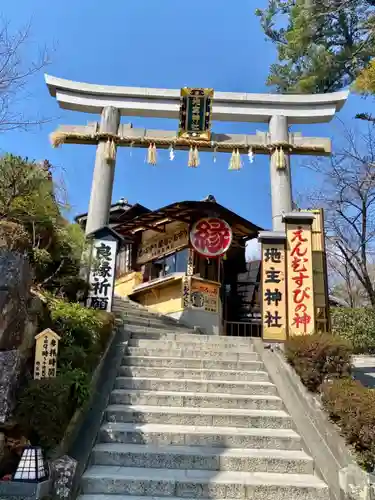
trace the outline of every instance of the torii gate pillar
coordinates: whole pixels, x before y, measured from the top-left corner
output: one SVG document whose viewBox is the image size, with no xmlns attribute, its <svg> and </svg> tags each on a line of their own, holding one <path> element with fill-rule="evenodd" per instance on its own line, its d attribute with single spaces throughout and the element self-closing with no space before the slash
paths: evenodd
<svg viewBox="0 0 375 500">
<path fill-rule="evenodd" d="M 278 170 L 277 161 L 277 153 L 276 151 L 271 155 L 270 168 L 271 194 L 272 206 L 272 227 L 273 231 L 281 231 L 285 230 L 285 224 L 282 219 L 283 214 L 292 212 L 293 205 L 292 198 L 292 190 L 290 166 L 290 159 L 289 154 L 285 153 L 285 168 Z M 269 125 L 270 138 L 272 143 L 283 142 L 287 143 L 289 139 L 288 120 L 286 116 L 276 115 L 271 117 Z"/>
<path fill-rule="evenodd" d="M 115 161 L 109 159 L 106 153 L 107 140 L 100 140 L 97 146 L 96 156 L 92 184 L 86 227 L 86 234 L 89 234 L 109 224 L 109 216 L 112 197 L 113 186 L 115 170 Z M 120 122 L 120 112 L 118 108 L 109 106 L 104 108 L 101 114 L 101 120 L 99 130 L 100 133 L 117 135 Z"/>
</svg>

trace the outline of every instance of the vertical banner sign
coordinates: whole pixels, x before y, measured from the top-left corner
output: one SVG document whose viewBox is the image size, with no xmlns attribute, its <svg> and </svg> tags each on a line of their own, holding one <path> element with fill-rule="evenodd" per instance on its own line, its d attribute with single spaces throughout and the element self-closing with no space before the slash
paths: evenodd
<svg viewBox="0 0 375 500">
<path fill-rule="evenodd" d="M 181 302 L 182 309 L 186 309 L 190 307 L 191 303 L 191 278 L 187 276 L 185 276 L 182 281 L 182 304 Z"/>
<path fill-rule="evenodd" d="M 194 272 L 194 250 L 190 248 L 188 250 L 187 273 L 187 276 L 193 276 Z"/>
<path fill-rule="evenodd" d="M 213 89 L 193 88 L 181 88 L 180 107 L 180 119 L 178 136 L 184 138 L 191 139 L 191 138 L 210 141 L 211 136 L 210 130 L 211 126 L 212 100 L 214 92 Z"/>
<path fill-rule="evenodd" d="M 34 379 L 51 378 L 56 376 L 57 364 L 58 345 L 60 338 L 55 332 L 50 329 L 47 329 L 35 336 L 36 343 L 35 350 L 34 373 Z"/>
<path fill-rule="evenodd" d="M 285 245 L 284 241 L 264 241 L 262 244 L 262 290 L 263 340 L 266 341 L 285 341 L 287 337 L 286 293 L 285 264 Z"/>
<path fill-rule="evenodd" d="M 117 245 L 117 241 L 106 239 L 94 239 L 93 242 L 89 281 L 90 289 L 87 301 L 87 307 L 101 310 L 109 312 L 111 311 L 115 277 L 115 269 Z"/>
<path fill-rule="evenodd" d="M 324 213 L 323 209 L 314 209 L 305 211 L 315 215 L 312 225 L 312 263 L 313 273 L 314 295 L 315 320 L 317 332 L 322 333 L 330 331 L 330 312 L 328 296 L 328 284 L 327 267 L 325 246 Z"/>
<path fill-rule="evenodd" d="M 312 255 L 312 241 L 311 224 L 307 223 L 290 223 L 288 222 L 286 226 L 287 234 L 287 258 L 288 280 L 288 302 L 289 324 L 289 335 L 306 335 L 314 333 L 315 327 L 314 295 L 313 280 Z"/>
</svg>

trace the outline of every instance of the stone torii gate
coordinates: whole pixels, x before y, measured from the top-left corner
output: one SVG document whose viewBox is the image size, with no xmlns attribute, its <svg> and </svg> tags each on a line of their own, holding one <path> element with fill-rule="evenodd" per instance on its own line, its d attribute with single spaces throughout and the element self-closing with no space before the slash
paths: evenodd
<svg viewBox="0 0 375 500">
<path fill-rule="evenodd" d="M 289 133 L 290 125 L 329 122 L 346 102 L 349 92 L 345 91 L 325 94 L 307 95 L 255 94 L 227 92 L 215 92 L 212 104 L 212 121 L 269 123 L 269 133 L 259 132 L 253 135 L 239 134 L 212 134 L 209 142 L 180 138 L 175 131 L 152 130 L 141 128 L 132 128 L 132 124 L 120 124 L 121 116 L 149 117 L 178 119 L 180 110 L 180 90 L 157 89 L 99 85 L 75 82 L 46 75 L 45 79 L 51 95 L 56 98 L 61 108 L 88 113 L 101 114 L 101 122 L 89 123 L 85 126 L 60 126 L 53 135 L 53 144 L 57 146 L 63 143 L 80 144 L 97 144 L 97 151 L 86 228 L 87 234 L 108 225 L 114 177 L 116 152 L 118 146 L 148 147 L 153 143 L 159 148 L 189 149 L 193 143 L 203 151 L 230 152 L 237 149 L 240 153 L 246 153 L 251 149 L 254 153 L 271 155 L 270 170 L 272 209 L 272 231 L 285 231 L 283 215 L 292 212 L 292 194 L 290 164 L 290 154 L 325 156 L 331 154 L 331 141 L 325 138 L 305 137 L 298 133 Z M 280 149 L 282 153 L 282 165 L 280 165 Z"/>
</svg>

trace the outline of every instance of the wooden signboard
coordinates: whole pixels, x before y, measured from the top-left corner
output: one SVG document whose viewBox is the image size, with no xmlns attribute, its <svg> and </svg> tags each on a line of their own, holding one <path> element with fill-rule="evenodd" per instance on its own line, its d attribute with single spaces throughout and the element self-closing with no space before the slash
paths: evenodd
<svg viewBox="0 0 375 500">
<path fill-rule="evenodd" d="M 58 347 L 60 337 L 55 332 L 50 329 L 47 329 L 35 336 L 36 343 L 35 350 L 34 373 L 34 379 L 51 378 L 56 376 L 57 363 Z"/>
<path fill-rule="evenodd" d="M 114 239 L 104 239 L 98 238 L 93 240 L 92 253 L 92 261 L 89 278 L 90 290 L 88 294 L 87 307 L 93 308 L 110 312 L 112 307 L 113 294 L 114 290 L 115 272 L 116 257 L 118 242 Z"/>
<path fill-rule="evenodd" d="M 180 118 L 178 137 L 188 138 L 192 138 L 209 141 L 211 137 L 210 127 L 211 128 L 212 101 L 214 93 L 213 89 L 195 88 L 183 88 L 181 91 Z"/>
<path fill-rule="evenodd" d="M 181 249 L 189 245 L 189 237 L 188 226 L 185 224 L 175 228 L 171 231 L 159 234 L 142 242 L 138 247 L 136 263 L 140 265 L 147 263 L 164 255 Z"/>
<path fill-rule="evenodd" d="M 289 335 L 306 335 L 314 333 L 315 328 L 314 292 L 313 279 L 312 252 L 312 238 L 311 223 L 305 222 L 296 222 L 288 221 L 286 225 L 287 239 L 287 264 L 288 288 Z"/>
<path fill-rule="evenodd" d="M 287 340 L 287 309 L 286 305 L 287 299 L 286 295 L 285 256 L 285 240 L 262 241 L 262 303 L 263 341 L 280 342 Z"/>
<path fill-rule="evenodd" d="M 191 301 L 191 279 L 189 276 L 185 276 L 182 280 L 182 290 L 181 305 L 182 309 L 186 309 L 190 307 Z"/>
<path fill-rule="evenodd" d="M 191 304 L 192 308 L 197 309 L 203 310 L 207 312 L 218 313 L 219 291 L 219 285 L 194 279 L 192 279 L 191 288 Z"/>
</svg>

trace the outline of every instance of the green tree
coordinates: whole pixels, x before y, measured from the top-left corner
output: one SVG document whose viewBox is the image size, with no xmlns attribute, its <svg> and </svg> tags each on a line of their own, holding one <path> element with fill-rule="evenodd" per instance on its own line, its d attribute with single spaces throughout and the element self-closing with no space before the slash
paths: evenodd
<svg viewBox="0 0 375 500">
<path fill-rule="evenodd" d="M 59 191 L 58 187 L 54 184 L 51 173 L 51 167 L 47 161 L 39 164 L 18 156 L 6 155 L 0 158 L 0 229 L 0 240 L 10 247 L 9 243 L 17 237 L 22 240 L 22 247 L 28 254 L 34 268 L 36 285 L 57 293 L 74 299 L 77 291 L 83 287 L 83 283 L 79 276 L 81 257 L 85 242 L 84 234 L 78 225 L 69 223 L 61 214 L 67 209 L 67 205 L 60 200 L 58 195 Z"/>
<path fill-rule="evenodd" d="M 260 18 L 265 35 L 276 45 L 278 53 L 278 62 L 271 65 L 268 81 L 268 85 L 274 86 L 278 92 L 303 93 L 311 93 L 335 91 L 352 83 L 365 69 L 375 54 L 375 0 L 268 0 L 268 6 L 264 9 L 257 9 L 256 13 Z"/>
</svg>

